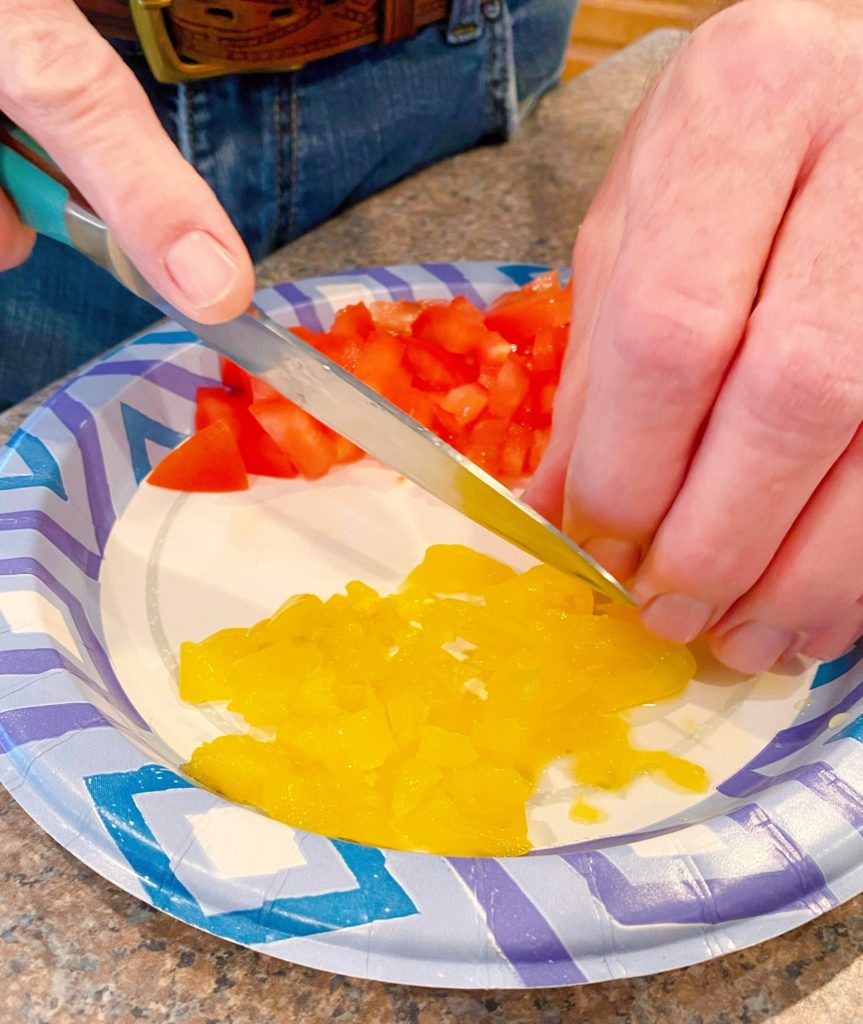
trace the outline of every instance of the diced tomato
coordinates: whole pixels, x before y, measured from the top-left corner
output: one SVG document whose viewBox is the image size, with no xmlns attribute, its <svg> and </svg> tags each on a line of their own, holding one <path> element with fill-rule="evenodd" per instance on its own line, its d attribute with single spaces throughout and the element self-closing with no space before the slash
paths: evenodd
<svg viewBox="0 0 863 1024">
<path fill-rule="evenodd" d="M 246 371 L 229 359 L 221 357 L 221 379 L 224 386 L 237 394 L 250 396 L 251 375 Z"/>
<path fill-rule="evenodd" d="M 515 414 L 513 418 L 515 422 L 526 425 L 534 429 L 543 429 L 549 427 L 551 420 L 551 411 L 546 411 L 548 398 L 542 395 L 547 384 L 556 382 L 556 377 L 552 375 L 534 374 L 530 381 L 528 392 Z"/>
<path fill-rule="evenodd" d="M 395 336 L 381 331 L 376 331 L 370 335 L 356 364 L 355 373 L 361 379 L 367 382 L 369 376 L 373 374 L 380 379 L 400 368 L 405 352 L 406 345 Z"/>
<path fill-rule="evenodd" d="M 476 420 L 485 409 L 488 404 L 488 396 L 485 390 L 476 384 L 465 384 L 450 390 L 440 403 L 441 408 L 454 416 L 458 427 L 462 428 Z"/>
<path fill-rule="evenodd" d="M 263 380 L 253 376 L 250 379 L 250 401 L 252 402 L 284 397 L 278 391 Z"/>
<path fill-rule="evenodd" d="M 437 433 L 445 440 L 454 444 L 456 439 L 461 432 L 461 429 L 454 415 L 448 412 L 438 404 L 434 411 L 434 421 Z"/>
<path fill-rule="evenodd" d="M 532 360 L 534 371 L 542 373 L 557 371 L 562 362 L 567 340 L 569 325 L 565 324 L 557 327 L 543 326 L 537 332 L 532 351 Z"/>
<path fill-rule="evenodd" d="M 494 366 L 488 365 L 486 366 L 481 366 L 479 372 L 477 379 L 478 384 L 487 390 L 492 386 L 497 377 L 500 367 L 496 365 Z"/>
<path fill-rule="evenodd" d="M 400 334 L 410 334 L 414 322 L 422 310 L 418 304 L 403 300 L 398 301 L 379 301 L 371 303 L 369 308 L 375 327 L 380 330 Z"/>
<path fill-rule="evenodd" d="M 525 294 L 550 293 L 557 294 L 562 290 L 560 283 L 559 272 L 555 269 L 551 269 L 540 273 L 535 276 L 519 290 Z"/>
<path fill-rule="evenodd" d="M 440 305 L 431 307 L 423 311 L 413 324 L 414 337 L 460 355 L 466 355 L 481 352 L 488 339 L 489 331 L 482 322 L 469 314 L 449 306 Z"/>
<path fill-rule="evenodd" d="M 371 313 L 365 303 L 361 302 L 343 308 L 336 315 L 329 333 L 335 338 L 344 340 L 352 338 L 366 339 L 374 328 L 374 324 Z"/>
<path fill-rule="evenodd" d="M 464 361 L 436 345 L 423 342 L 412 338 L 407 342 L 404 358 L 405 363 L 414 373 L 416 384 L 436 390 L 450 389 L 460 383 L 466 382 L 471 371 Z"/>
<path fill-rule="evenodd" d="M 484 313 L 463 296 L 447 301 L 435 299 L 354 304 L 337 312 L 330 332 L 316 332 L 300 325 L 295 332 L 328 358 L 336 362 L 492 474 L 513 481 L 536 468 L 548 438 L 552 410 L 567 339 L 571 288 L 562 288 L 556 271 L 540 275 L 521 289 L 502 296 Z M 268 385 L 226 359 L 221 370 L 226 389 L 200 389 L 195 425 L 202 434 L 216 424 L 233 434 L 247 472 L 279 476 L 320 477 L 332 466 L 363 457 L 359 447 L 331 432 Z"/>
<path fill-rule="evenodd" d="M 382 376 L 375 374 L 370 375 L 368 382 L 377 392 L 404 411 L 408 411 L 412 401 L 413 391 L 411 373 L 406 369 L 401 367 L 388 374 Z"/>
<path fill-rule="evenodd" d="M 246 470 L 251 474 L 288 478 L 296 476 L 297 472 L 290 460 L 279 448 L 250 413 L 244 398 L 226 392 L 220 388 L 201 388 L 197 391 L 195 422 L 196 431 L 203 430 L 213 422 L 220 421 L 227 423 L 236 437 Z"/>
<path fill-rule="evenodd" d="M 196 431 L 202 430 L 217 420 L 223 420 L 227 422 L 235 434 L 239 434 L 239 420 L 241 413 L 246 410 L 246 403 L 242 397 L 230 393 L 220 386 L 210 388 L 199 388 L 196 395 L 195 422 Z"/>
<path fill-rule="evenodd" d="M 165 457 L 149 475 L 148 480 L 153 486 L 190 492 L 227 492 L 247 489 L 249 485 L 247 473 L 242 460 L 236 437 L 228 423 L 218 419 L 202 430 L 192 435 Z"/>
<path fill-rule="evenodd" d="M 511 355 L 500 369 L 488 392 L 489 414 L 499 419 L 508 420 L 512 417 L 526 396 L 530 386 L 530 376 L 519 356 Z"/>
<path fill-rule="evenodd" d="M 264 381 L 249 373 L 231 361 L 223 358 L 222 363 L 222 383 L 237 395 L 244 396 L 248 402 L 269 398 L 278 397 L 279 393 Z"/>
<path fill-rule="evenodd" d="M 509 422 L 504 440 L 501 456 L 501 471 L 504 476 L 512 480 L 520 478 L 524 472 L 526 459 L 532 443 L 532 431 L 526 426 Z"/>
<path fill-rule="evenodd" d="M 543 429 L 535 432 L 528 457 L 527 467 L 528 473 L 533 474 L 538 467 L 547 446 L 550 435 L 550 429 Z"/>
<path fill-rule="evenodd" d="M 504 420 L 492 419 L 482 419 L 473 426 L 465 452 L 468 458 L 478 466 L 494 476 L 500 474 L 502 449 L 507 429 L 507 424 Z"/>
<path fill-rule="evenodd" d="M 357 461 L 363 458 L 365 454 L 362 449 L 346 438 L 339 435 L 335 435 L 336 464 L 345 464 Z"/>
<path fill-rule="evenodd" d="M 437 405 L 434 396 L 413 388 L 409 401 L 407 412 L 411 417 L 428 429 L 433 429 L 435 412 Z"/>
<path fill-rule="evenodd" d="M 479 351 L 478 357 L 484 365 L 497 366 L 505 362 L 514 350 L 514 346 L 501 335 L 494 331 L 489 331 Z"/>
<path fill-rule="evenodd" d="M 528 347 L 540 328 L 545 326 L 556 327 L 561 326 L 569 320 L 569 312 L 562 304 L 540 297 L 508 305 L 503 308 L 490 310 L 486 318 L 488 328 L 499 333 L 522 351 Z"/>
<path fill-rule="evenodd" d="M 336 462 L 337 450 L 334 436 L 305 411 L 286 399 L 278 398 L 251 403 L 250 412 L 267 433 L 290 459 L 304 477 L 308 479 L 316 479 L 324 475 Z"/>
<path fill-rule="evenodd" d="M 484 314 L 468 299 L 465 296 L 461 295 L 454 298 L 450 304 L 450 308 L 464 314 L 479 323 L 484 322 Z"/>
<path fill-rule="evenodd" d="M 355 373 L 366 344 L 366 340 L 358 336 L 354 336 L 344 339 L 329 337 L 326 346 L 321 348 L 323 354 L 350 372 Z"/>
<path fill-rule="evenodd" d="M 485 323 L 488 328 L 499 333 L 522 350 L 526 349 L 542 327 L 558 327 L 568 324 L 570 317 L 571 291 L 560 287 L 558 273 L 554 271 L 539 276 L 517 292 L 508 292 L 501 296 L 487 309 Z"/>
<path fill-rule="evenodd" d="M 539 398 L 539 410 L 543 417 L 551 418 L 553 410 L 553 405 L 557 387 L 556 383 L 549 382 L 541 387 Z"/>
<path fill-rule="evenodd" d="M 317 332 L 303 325 L 295 325 L 290 327 L 291 332 L 297 335 L 309 344 L 318 349 L 324 340 L 329 338 L 328 332 Z"/>
</svg>

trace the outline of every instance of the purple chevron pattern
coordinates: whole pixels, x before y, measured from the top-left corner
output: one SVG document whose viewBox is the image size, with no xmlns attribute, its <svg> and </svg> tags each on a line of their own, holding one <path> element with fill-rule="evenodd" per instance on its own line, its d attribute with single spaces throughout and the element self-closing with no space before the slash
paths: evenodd
<svg viewBox="0 0 863 1024">
<path fill-rule="evenodd" d="M 863 661 L 851 656 L 820 671 L 808 707 L 706 801 L 698 824 L 659 822 L 654 830 L 518 860 L 445 858 L 371 850 L 301 835 L 309 881 L 274 903 L 289 874 L 252 874 L 224 884 L 205 857 L 180 879 L 171 865 L 195 861 L 184 816 L 230 805 L 187 784 L 132 705 L 114 671 L 100 626 L 99 575 L 108 536 L 152 458 L 190 428 L 196 388 L 212 384 L 215 359 L 185 331 L 165 324 L 129 342 L 54 395 L 25 425 L 23 450 L 7 446 L 0 461 L 0 616 L 7 592 L 31 591 L 54 606 L 76 642 L 71 652 L 46 624 L 0 630 L 0 778 L 44 828 L 108 878 L 194 924 L 312 967 L 424 984 L 476 987 L 533 987 L 578 984 L 694 962 L 779 934 L 863 890 L 863 743 Z M 278 320 L 324 330 L 334 314 L 327 289 L 344 301 L 351 285 L 386 300 L 464 295 L 481 304 L 544 269 L 517 265 L 432 263 L 362 269 L 278 286 L 261 294 L 261 303 Z M 255 928 L 256 908 L 269 916 L 267 929 Z M 844 713 L 853 724 L 837 732 L 836 716 Z M 309 907 L 327 908 L 319 921 L 308 919 Z"/>
</svg>

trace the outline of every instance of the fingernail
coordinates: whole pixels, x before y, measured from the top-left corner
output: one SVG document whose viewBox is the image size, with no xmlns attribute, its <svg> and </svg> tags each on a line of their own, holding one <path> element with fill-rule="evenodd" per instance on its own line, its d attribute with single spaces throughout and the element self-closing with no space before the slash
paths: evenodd
<svg viewBox="0 0 863 1024">
<path fill-rule="evenodd" d="M 715 640 L 713 646 L 719 658 L 728 666 L 738 671 L 751 674 L 768 670 L 776 664 L 799 640 L 798 634 L 786 629 L 772 625 L 753 621 L 741 624 Z"/>
<path fill-rule="evenodd" d="M 804 635 L 798 635 L 796 639 L 783 653 L 779 659 L 779 663 L 784 665 L 794 660 L 800 654 L 807 642 L 807 637 Z"/>
<path fill-rule="evenodd" d="M 641 619 L 650 630 L 665 638 L 678 643 L 689 643 L 703 631 L 712 615 L 713 609 L 705 603 L 681 594 L 668 593 L 658 595 L 648 602 L 641 611 Z"/>
<path fill-rule="evenodd" d="M 829 627 L 808 637 L 803 647 L 806 654 L 821 661 L 828 661 L 840 657 L 853 647 L 863 631 L 863 620 L 857 607 L 853 612 L 846 613 Z"/>
<path fill-rule="evenodd" d="M 177 239 L 169 248 L 165 257 L 166 266 L 174 282 L 191 306 L 202 308 L 214 305 L 227 295 L 237 279 L 238 267 L 226 250 L 209 234 L 201 230 L 193 230 Z"/>
<path fill-rule="evenodd" d="M 598 537 L 590 537 L 581 547 L 604 568 L 618 579 L 626 580 L 632 577 L 637 569 L 640 559 L 641 550 L 639 545 L 633 542 L 621 539 Z"/>
</svg>

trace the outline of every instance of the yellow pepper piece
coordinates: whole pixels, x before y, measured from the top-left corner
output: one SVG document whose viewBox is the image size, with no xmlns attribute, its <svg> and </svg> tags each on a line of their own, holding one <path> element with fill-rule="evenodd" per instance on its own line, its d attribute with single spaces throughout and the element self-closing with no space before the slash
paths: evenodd
<svg viewBox="0 0 863 1024">
<path fill-rule="evenodd" d="M 186 700 L 225 702 L 251 724 L 274 733 L 274 741 L 231 735 L 197 747 L 186 769 L 194 779 L 238 802 L 254 805 L 278 820 L 327 835 L 387 846 L 455 855 L 518 855 L 530 849 L 525 808 L 547 764 L 565 756 L 576 783 L 615 791 L 646 772 L 697 792 L 707 784 L 702 768 L 664 752 L 633 749 L 623 710 L 673 697 L 684 689 L 696 666 L 689 650 L 651 636 L 630 612 L 596 602 L 590 588 L 544 565 L 519 573 L 489 557 L 458 545 L 433 546 L 396 595 L 383 596 L 357 580 L 326 601 L 307 594 L 290 599 L 272 616 L 248 630 L 225 629 L 200 643 L 181 645 L 180 693 Z M 573 820 L 601 821 L 601 813 L 580 798 L 570 808 Z"/>
</svg>

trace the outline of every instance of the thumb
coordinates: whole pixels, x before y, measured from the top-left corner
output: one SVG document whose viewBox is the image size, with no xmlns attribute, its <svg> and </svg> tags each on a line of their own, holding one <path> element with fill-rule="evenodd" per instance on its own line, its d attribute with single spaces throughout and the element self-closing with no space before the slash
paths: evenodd
<svg viewBox="0 0 863 1024">
<path fill-rule="evenodd" d="M 0 107 L 42 145 L 108 225 L 120 245 L 148 281 L 165 299 L 199 322 L 219 322 L 238 314 L 248 306 L 254 286 L 254 272 L 246 247 L 210 188 L 182 157 L 159 122 L 135 76 L 69 0 L 33 0 L 22 6 L 14 0 L 0 0 Z"/>
</svg>

